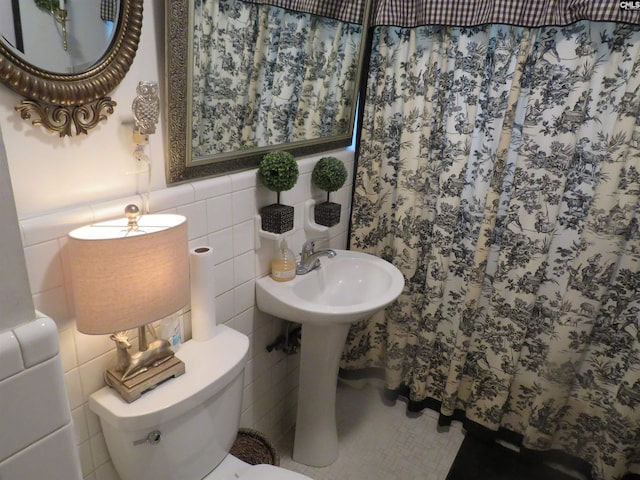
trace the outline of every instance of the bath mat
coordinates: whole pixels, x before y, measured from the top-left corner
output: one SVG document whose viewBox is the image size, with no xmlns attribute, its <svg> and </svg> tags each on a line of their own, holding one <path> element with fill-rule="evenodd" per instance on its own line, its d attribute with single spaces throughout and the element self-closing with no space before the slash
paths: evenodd
<svg viewBox="0 0 640 480">
<path fill-rule="evenodd" d="M 532 464 L 524 462 L 519 458 L 518 453 L 496 443 L 482 441 L 467 434 L 464 439 L 446 479 L 449 480 L 575 480 L 575 478 L 567 475 L 544 464 Z"/>
<path fill-rule="evenodd" d="M 267 464 L 279 466 L 280 460 L 277 451 L 268 439 L 260 432 L 252 429 L 244 428 L 239 429 L 237 437 L 230 451 L 232 455 L 247 463 L 252 465 L 263 464 Z"/>
</svg>

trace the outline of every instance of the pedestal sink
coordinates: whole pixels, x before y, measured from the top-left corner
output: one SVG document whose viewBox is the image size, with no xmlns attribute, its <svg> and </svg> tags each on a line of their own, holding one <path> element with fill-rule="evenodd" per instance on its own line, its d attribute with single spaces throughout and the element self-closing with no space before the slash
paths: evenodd
<svg viewBox="0 0 640 480">
<path fill-rule="evenodd" d="M 298 405 L 293 457 L 296 462 L 318 467 L 330 465 L 338 457 L 338 440 L 335 415 L 335 400 L 338 370 L 342 351 L 351 323 L 365 319 L 391 303 L 400 295 L 404 285 L 404 278 L 396 267 L 377 257 L 365 253 L 346 250 L 335 250 L 337 254 L 334 258 L 322 258 L 320 267 L 289 282 L 276 282 L 267 275 L 256 282 L 256 306 L 262 311 L 284 319 L 302 324 L 302 335 Z"/>
</svg>

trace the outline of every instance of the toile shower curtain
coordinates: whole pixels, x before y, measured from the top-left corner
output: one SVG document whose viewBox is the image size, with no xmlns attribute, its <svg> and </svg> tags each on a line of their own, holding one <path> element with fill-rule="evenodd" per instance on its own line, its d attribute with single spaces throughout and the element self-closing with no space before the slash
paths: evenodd
<svg viewBox="0 0 640 480">
<path fill-rule="evenodd" d="M 235 0 L 195 0 L 193 119 L 192 150 L 195 157 L 261 146 L 285 144 L 306 139 L 338 135 L 348 131 L 353 108 L 352 95 L 343 93 L 354 91 L 357 79 L 358 55 L 362 34 L 361 25 L 318 15 L 293 11 L 269 5 L 261 5 Z"/>
<path fill-rule="evenodd" d="M 437 408 L 443 421 L 460 418 L 487 431 L 506 432 L 531 451 L 557 451 L 585 461 L 595 479 L 619 479 L 629 472 L 640 473 L 640 91 L 640 27 L 616 23 L 580 21 L 566 26 L 531 28 L 495 24 L 475 27 L 376 27 L 374 34 L 353 203 L 350 247 L 383 257 L 401 269 L 407 282 L 401 297 L 383 314 L 352 326 L 343 357 L 342 376 L 381 371 L 388 390 L 409 397 L 409 409 Z"/>
</svg>

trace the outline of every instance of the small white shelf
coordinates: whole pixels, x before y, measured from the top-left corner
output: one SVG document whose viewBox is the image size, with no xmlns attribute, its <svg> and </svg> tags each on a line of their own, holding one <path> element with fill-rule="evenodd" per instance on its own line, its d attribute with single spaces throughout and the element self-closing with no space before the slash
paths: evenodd
<svg viewBox="0 0 640 480">
<path fill-rule="evenodd" d="M 304 230 L 308 238 L 319 237 L 329 237 L 329 232 L 330 228 L 319 224 L 314 221 L 314 214 L 313 210 L 317 202 L 313 199 L 310 199 L 305 202 L 304 207 Z"/>
<path fill-rule="evenodd" d="M 314 221 L 314 208 L 317 203 L 316 199 L 309 199 L 304 202 L 303 215 L 303 226 L 304 232 L 307 238 L 329 238 L 330 234 L 330 228 L 319 224 Z M 286 236 L 290 235 L 291 231 L 280 234 L 269 232 L 262 229 L 262 224 L 261 215 L 255 214 L 255 248 L 258 249 L 262 247 L 262 242 L 266 241 L 273 244 L 278 245 L 282 239 Z"/>
<path fill-rule="evenodd" d="M 255 217 L 255 249 L 261 248 L 262 241 L 265 240 L 279 244 L 284 235 L 266 231 L 262 229 L 262 222 L 261 217 L 258 213 Z"/>
</svg>

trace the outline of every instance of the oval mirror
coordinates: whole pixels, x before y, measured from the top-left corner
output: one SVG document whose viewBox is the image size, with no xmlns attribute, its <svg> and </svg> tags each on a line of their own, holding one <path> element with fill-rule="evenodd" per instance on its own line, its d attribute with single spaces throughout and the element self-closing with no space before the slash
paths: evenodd
<svg viewBox="0 0 640 480">
<path fill-rule="evenodd" d="M 350 2 L 308 2 L 319 9 L 329 6 L 331 15 L 317 10 L 301 12 L 275 5 L 297 5 L 301 2 L 250 0 L 166 0 L 167 36 L 167 84 L 165 116 L 168 138 L 167 183 L 176 183 L 255 167 L 266 151 L 286 150 L 296 155 L 305 155 L 351 145 L 358 104 L 357 100 L 365 55 L 366 37 L 371 0 L 361 0 Z"/>
<path fill-rule="evenodd" d="M 16 92 L 26 97 L 16 108 L 24 119 L 31 119 L 34 125 L 42 126 L 62 136 L 85 133 L 111 114 L 116 104 L 106 95 L 121 82 L 134 59 L 140 36 L 142 21 L 143 0 L 100 0 L 93 2 L 66 0 L 11 0 L 10 15 L 3 15 L 0 24 L 0 80 Z"/>
</svg>

